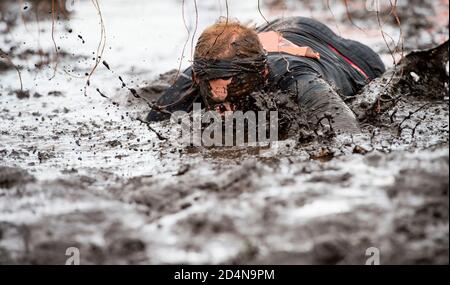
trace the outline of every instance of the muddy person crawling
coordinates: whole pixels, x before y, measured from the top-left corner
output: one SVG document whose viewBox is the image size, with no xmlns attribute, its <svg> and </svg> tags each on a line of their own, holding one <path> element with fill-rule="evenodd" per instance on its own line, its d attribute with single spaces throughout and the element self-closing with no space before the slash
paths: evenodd
<svg viewBox="0 0 450 285">
<path fill-rule="evenodd" d="M 215 110 L 222 114 L 226 111 L 249 110 L 248 99 L 253 92 L 294 94 L 296 102 L 309 120 L 317 121 L 327 115 L 331 117 L 334 130 L 342 132 L 359 132 L 359 124 L 354 114 L 343 100 L 354 95 L 366 84 L 383 73 L 386 69 L 379 56 L 368 47 L 358 42 L 342 38 L 323 24 L 315 20 L 301 17 L 294 17 L 274 21 L 256 29 L 248 28 L 235 21 L 221 20 L 204 30 L 196 44 L 193 65 L 180 74 L 175 83 L 155 103 L 160 109 L 150 110 L 147 121 L 157 121 L 168 119 L 171 112 L 180 111 L 191 112 L 194 101 L 200 103 L 208 110 Z"/>
</svg>

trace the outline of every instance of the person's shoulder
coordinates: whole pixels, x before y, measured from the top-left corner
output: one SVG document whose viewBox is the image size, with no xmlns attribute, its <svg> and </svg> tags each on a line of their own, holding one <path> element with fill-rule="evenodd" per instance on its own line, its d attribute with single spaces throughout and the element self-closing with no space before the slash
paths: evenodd
<svg viewBox="0 0 450 285">
<path fill-rule="evenodd" d="M 312 58 L 293 55 L 287 53 L 281 52 L 274 52 L 268 54 L 267 59 L 268 65 L 270 70 L 276 71 L 279 73 L 287 73 L 296 70 L 313 66 L 317 60 Z"/>
<path fill-rule="evenodd" d="M 287 54 L 281 53 L 272 53 L 268 55 L 269 77 L 269 85 L 271 85 L 271 89 L 276 88 L 286 89 L 290 85 L 294 83 L 300 76 L 307 74 L 313 75 L 317 75 L 321 74 L 317 70 L 317 66 L 315 66 L 314 60 L 310 58 L 299 57 Z"/>
</svg>

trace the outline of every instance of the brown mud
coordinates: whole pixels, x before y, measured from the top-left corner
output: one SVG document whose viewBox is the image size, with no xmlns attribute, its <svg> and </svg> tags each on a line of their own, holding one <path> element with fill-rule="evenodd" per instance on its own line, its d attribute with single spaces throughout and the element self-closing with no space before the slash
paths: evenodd
<svg viewBox="0 0 450 285">
<path fill-rule="evenodd" d="M 149 101 L 156 99 L 172 82 L 177 71 L 171 71 L 138 88 L 124 74 L 117 74 L 105 84 L 118 86 L 115 93 L 105 91 L 102 85 L 88 97 L 70 91 L 81 87 L 67 81 L 65 86 L 54 84 L 38 90 L 19 90 L 11 67 L 0 73 L 15 79 L 0 82 L 0 264 L 65 264 L 67 247 L 78 247 L 82 264 L 274 264 L 364 264 L 367 259 L 366 250 L 371 247 L 379 248 L 381 264 L 449 264 L 449 219 L 448 215 L 449 163 L 448 44 L 411 53 L 399 65 L 371 83 L 348 103 L 361 121 L 362 133 L 353 135 L 335 134 L 328 128 L 318 129 L 308 127 L 304 117 L 292 115 L 295 105 L 275 94 L 270 99 L 259 97 L 259 108 L 278 108 L 299 124 L 291 124 L 285 140 L 267 146 L 215 148 L 185 147 L 178 140 L 177 125 L 167 122 L 151 124 L 152 130 L 138 120 L 144 118 L 148 108 L 143 99 L 137 98 L 126 88 L 136 87 L 136 92 Z"/>
<path fill-rule="evenodd" d="M 336 137 L 328 141 L 313 139 L 306 144 L 292 138 L 277 150 L 277 155 L 269 155 L 273 148 L 259 149 L 191 150 L 179 148 L 168 150 L 166 146 L 156 144 L 150 151 L 156 151 L 161 156 L 169 155 L 169 161 L 180 166 L 173 174 L 147 175 L 124 179 L 105 173 L 82 175 L 75 169 L 67 169 L 68 178 L 38 182 L 24 169 L 6 167 L 0 168 L 1 202 L 1 263 L 64 263 L 64 249 L 73 245 L 81 249 L 82 263 L 269 263 L 364 264 L 366 248 L 374 246 L 381 250 L 383 263 L 408 263 L 415 264 L 448 263 L 448 92 L 440 86 L 413 84 L 407 94 L 400 86 L 410 81 L 406 72 L 400 83 L 390 86 L 390 93 L 403 97 L 393 108 L 378 115 L 375 122 L 367 123 L 363 133 L 356 137 Z M 128 139 L 102 142 L 104 148 L 132 148 Z M 405 72 L 421 60 L 410 62 L 412 57 L 429 57 L 432 51 L 406 56 Z M 51 151 L 38 153 L 40 164 L 59 155 Z M 390 72 L 375 82 L 365 90 L 381 89 Z M 29 156 L 31 151 L 15 150 L 15 153 L 2 151 L 2 156 Z M 147 88 L 148 93 L 160 93 L 159 83 Z M 420 88 L 444 91 L 430 95 L 419 92 Z M 429 104 L 418 112 L 410 112 L 425 104 Z M 427 72 L 422 69 L 419 76 L 423 79 Z"/>
</svg>

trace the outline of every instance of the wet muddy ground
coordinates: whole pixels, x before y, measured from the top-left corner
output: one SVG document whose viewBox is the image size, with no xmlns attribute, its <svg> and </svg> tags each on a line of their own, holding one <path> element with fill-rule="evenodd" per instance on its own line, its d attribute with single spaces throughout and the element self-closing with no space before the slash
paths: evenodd
<svg viewBox="0 0 450 285">
<path fill-rule="evenodd" d="M 151 125 L 158 135 L 137 119 L 145 117 L 148 107 L 142 99 L 135 98 L 127 88 L 134 88 L 147 99 L 153 99 L 169 86 L 175 72 L 163 73 L 177 67 L 186 36 L 180 16 L 162 17 L 161 12 L 171 8 L 181 12 L 179 1 L 155 4 L 142 1 L 125 9 L 121 0 L 111 0 L 111 4 L 103 8 L 109 39 L 103 59 L 108 64 L 100 65 L 85 93 L 86 72 L 91 71 L 99 38 L 96 13 L 89 1 L 81 1 L 67 8 L 71 18 L 57 22 L 57 42 L 61 48 L 57 72 L 54 71 L 50 21 L 20 23 L 0 35 L 0 47 L 20 70 L 24 87 L 21 91 L 17 72 L 10 61 L 0 60 L 0 264 L 65 264 L 67 247 L 79 247 L 82 264 L 171 264 L 176 263 L 241 264 L 363 264 L 367 261 L 366 250 L 371 247 L 379 248 L 381 264 L 448 264 L 449 245 L 448 202 L 449 157 L 448 46 L 430 50 L 448 39 L 448 20 L 444 21 L 439 11 L 448 10 L 448 1 L 421 1 L 424 5 L 412 10 L 399 9 L 407 39 L 406 52 L 419 48 L 425 51 L 408 55 L 396 68 L 370 13 L 353 13 L 355 24 L 368 27 L 364 36 L 348 19 L 344 8 L 337 3 L 333 4 L 334 17 L 314 0 L 304 8 L 295 0 L 280 6 L 277 1 L 266 1 L 263 11 L 268 18 L 297 13 L 335 23 L 341 33 L 370 44 L 391 68 L 385 75 L 368 86 L 355 99 L 348 102 L 361 121 L 362 133 L 357 135 L 299 134 L 268 146 L 220 148 L 186 147 L 179 142 L 176 125 L 166 122 Z M 225 12 L 223 3 L 220 7 L 200 3 L 199 30 Z M 263 23 L 253 4 L 230 4 L 231 14 L 245 21 L 251 19 Z M 142 26 L 160 24 L 166 29 L 158 28 L 142 43 Z M 428 22 L 411 23 L 418 12 L 429 15 Z M 399 33 L 393 21 L 384 27 L 393 37 Z M 187 5 L 187 22 L 193 28 L 192 6 Z M 188 64 L 189 50 L 185 51 L 184 65 Z M 157 15 L 151 19 L 145 15 L 149 11 Z M 126 16 L 134 13 L 133 22 Z"/>
</svg>

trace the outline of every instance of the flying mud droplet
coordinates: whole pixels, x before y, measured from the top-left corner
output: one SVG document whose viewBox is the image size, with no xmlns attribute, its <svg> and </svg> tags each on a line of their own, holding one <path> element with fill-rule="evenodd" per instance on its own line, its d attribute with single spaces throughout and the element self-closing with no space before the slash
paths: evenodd
<svg viewBox="0 0 450 285">
<path fill-rule="evenodd" d="M 83 44 L 85 44 L 85 41 L 81 35 L 78 35 L 78 38 L 81 39 Z"/>
<path fill-rule="evenodd" d="M 139 97 L 136 90 L 133 88 L 128 88 L 130 92 L 131 92 L 134 97 L 139 98 Z"/>
<path fill-rule="evenodd" d="M 104 60 L 103 62 L 102 62 L 105 67 L 109 70 L 111 71 L 109 64 Z"/>
<path fill-rule="evenodd" d="M 126 85 L 123 80 L 121 76 L 119 76 L 119 80 L 120 80 L 122 84 L 122 88 L 125 88 L 126 86 Z"/>
<path fill-rule="evenodd" d="M 108 98 L 110 97 L 108 97 L 99 90 L 99 88 L 96 88 L 96 90 L 102 97 L 110 99 Z"/>
</svg>

